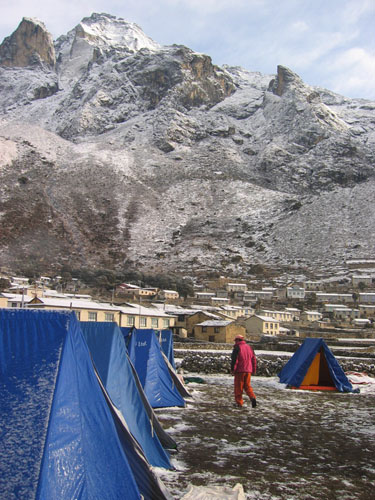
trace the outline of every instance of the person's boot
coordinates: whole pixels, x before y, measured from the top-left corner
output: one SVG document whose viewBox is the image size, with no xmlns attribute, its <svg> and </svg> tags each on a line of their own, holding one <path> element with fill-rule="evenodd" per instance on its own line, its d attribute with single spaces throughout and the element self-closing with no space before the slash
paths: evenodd
<svg viewBox="0 0 375 500">
<path fill-rule="evenodd" d="M 256 398 L 252 398 L 251 401 L 252 408 L 255 408 L 257 403 L 256 402 Z"/>
</svg>

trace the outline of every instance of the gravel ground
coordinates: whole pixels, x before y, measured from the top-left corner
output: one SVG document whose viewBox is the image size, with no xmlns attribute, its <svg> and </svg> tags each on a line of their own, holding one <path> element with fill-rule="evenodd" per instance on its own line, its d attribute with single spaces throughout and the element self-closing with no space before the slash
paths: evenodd
<svg viewBox="0 0 375 500">
<path fill-rule="evenodd" d="M 303 391 L 286 389 L 275 377 L 253 377 L 252 383 L 259 404 L 253 410 L 249 402 L 241 410 L 233 406 L 233 378 L 229 375 L 201 375 L 205 383 L 190 383 L 188 387 L 193 397 L 185 409 L 163 409 L 156 411 L 163 426 L 179 444 L 179 450 L 172 459 L 177 471 L 165 471 L 159 470 L 164 483 L 175 499 L 180 499 L 189 485 L 232 486 L 239 482 L 243 485 L 247 499 L 275 500 L 280 499 L 317 500 L 331 499 L 350 500 L 369 500 L 375 498 L 375 391 L 372 386 L 362 387 L 360 394 L 346 394 Z"/>
</svg>

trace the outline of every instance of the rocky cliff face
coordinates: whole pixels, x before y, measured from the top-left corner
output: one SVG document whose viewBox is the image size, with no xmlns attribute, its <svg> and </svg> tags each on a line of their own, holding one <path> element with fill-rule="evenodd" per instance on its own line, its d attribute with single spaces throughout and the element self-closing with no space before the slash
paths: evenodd
<svg viewBox="0 0 375 500">
<path fill-rule="evenodd" d="M 324 89 L 310 87 L 288 68 L 278 66 L 276 75 L 263 75 L 238 68 L 214 66 L 208 55 L 198 54 L 183 46 L 162 47 L 145 35 L 138 26 L 105 14 L 94 14 L 54 43 L 56 58 L 46 56 L 47 43 L 30 44 L 42 23 L 24 19 L 17 31 L 0 45 L 0 191 L 0 263 L 32 262 L 46 268 L 63 264 L 117 267 L 132 265 L 150 270 L 215 270 L 225 273 L 245 273 L 253 263 L 300 267 L 339 266 L 348 257 L 370 257 L 375 241 L 375 217 L 370 200 L 374 191 L 375 104 L 365 100 L 348 99 Z M 25 60 L 18 56 L 25 46 L 34 47 Z M 30 65 L 30 57 L 40 61 Z"/>
<path fill-rule="evenodd" d="M 40 64 L 44 64 L 52 68 L 55 66 L 55 52 L 52 38 L 50 34 L 46 29 L 43 23 L 31 18 L 23 18 L 23 19 L 15 32 L 4 40 L 0 47 L 0 65 L 7 67 L 23 67 L 34 66 Z"/>
</svg>

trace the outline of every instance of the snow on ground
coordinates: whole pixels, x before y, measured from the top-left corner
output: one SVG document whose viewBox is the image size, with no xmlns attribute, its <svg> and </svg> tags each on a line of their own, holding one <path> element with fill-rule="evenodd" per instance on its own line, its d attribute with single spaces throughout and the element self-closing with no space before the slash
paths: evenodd
<svg viewBox="0 0 375 500">
<path fill-rule="evenodd" d="M 303 391 L 286 389 L 276 378 L 253 377 L 253 387 L 257 396 L 258 406 L 253 410 L 248 402 L 246 407 L 239 409 L 233 406 L 233 378 L 229 375 L 210 375 L 188 374 L 203 378 L 205 384 L 191 383 L 187 386 L 193 397 L 185 409 L 170 408 L 157 410 L 158 417 L 166 430 L 171 433 L 178 444 L 178 452 L 171 457 L 177 471 L 160 471 L 161 478 L 175 499 L 180 499 L 187 490 L 189 485 L 223 486 L 234 487 L 238 482 L 244 486 L 246 499 L 276 500 L 280 499 L 313 500 L 332 499 L 349 500 L 374 498 L 375 484 L 375 425 L 374 412 L 375 392 L 361 386 L 361 394 L 347 394 Z"/>
</svg>

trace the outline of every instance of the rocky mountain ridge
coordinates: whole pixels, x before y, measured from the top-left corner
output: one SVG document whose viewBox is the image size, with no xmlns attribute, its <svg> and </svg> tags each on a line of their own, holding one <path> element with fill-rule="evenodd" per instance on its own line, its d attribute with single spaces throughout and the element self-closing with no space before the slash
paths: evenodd
<svg viewBox="0 0 375 500">
<path fill-rule="evenodd" d="M 371 257 L 375 241 L 375 214 L 370 202 L 374 192 L 375 103 L 361 99 L 350 99 L 306 84 L 288 68 L 279 65 L 276 75 L 264 75 L 239 68 L 215 66 L 208 55 L 196 53 L 183 46 L 161 46 L 146 36 L 138 26 L 106 14 L 94 14 L 53 43 L 43 24 L 28 17 L 0 46 L 0 262 L 12 266 L 27 260 L 44 268 L 59 268 L 62 264 L 114 267 L 131 266 L 153 270 L 192 272 L 198 269 L 233 274 L 247 273 L 254 263 L 264 263 L 274 267 L 291 266 L 317 270 L 322 267 L 339 267 L 348 258 Z"/>
</svg>

